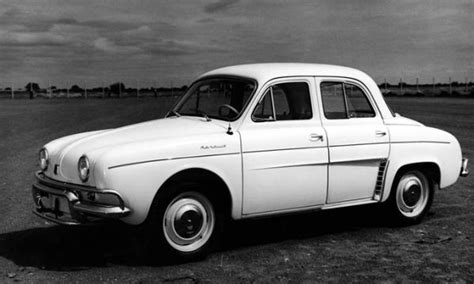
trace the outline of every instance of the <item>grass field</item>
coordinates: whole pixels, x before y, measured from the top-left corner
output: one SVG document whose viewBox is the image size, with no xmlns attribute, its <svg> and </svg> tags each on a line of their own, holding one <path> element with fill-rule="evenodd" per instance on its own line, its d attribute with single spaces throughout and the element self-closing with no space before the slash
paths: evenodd
<svg viewBox="0 0 474 284">
<path fill-rule="evenodd" d="M 172 103 L 173 98 L 147 99 L 128 98 L 101 100 L 0 100 L 0 149 L 1 155 L 0 174 L 0 282 L 15 281 L 40 282 L 50 281 L 61 282 L 71 281 L 148 282 L 161 281 L 182 283 L 216 281 L 221 282 L 356 281 L 410 280 L 429 281 L 474 281 L 474 175 L 460 180 L 451 188 L 437 192 L 432 209 L 422 224 L 410 227 L 394 228 L 387 226 L 382 218 L 367 207 L 354 208 L 266 220 L 245 221 L 231 224 L 222 249 L 203 261 L 173 266 L 148 266 L 141 260 L 133 229 L 117 226 L 104 228 L 62 227 L 48 224 L 32 214 L 33 205 L 30 188 L 37 165 L 37 152 L 43 144 L 58 137 L 78 132 L 115 127 L 146 120 L 162 117 Z M 465 156 L 474 162 L 474 99 L 424 98 L 388 98 L 388 102 L 395 111 L 429 125 L 449 131 L 459 139 Z"/>
</svg>

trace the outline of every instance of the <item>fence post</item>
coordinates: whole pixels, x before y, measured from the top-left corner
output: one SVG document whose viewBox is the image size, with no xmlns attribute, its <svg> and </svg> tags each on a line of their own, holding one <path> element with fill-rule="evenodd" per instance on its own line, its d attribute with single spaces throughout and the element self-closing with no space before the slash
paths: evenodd
<svg viewBox="0 0 474 284">
<path fill-rule="evenodd" d="M 449 77 L 449 94 L 451 97 L 452 93 L 452 86 L 451 77 Z"/>
</svg>

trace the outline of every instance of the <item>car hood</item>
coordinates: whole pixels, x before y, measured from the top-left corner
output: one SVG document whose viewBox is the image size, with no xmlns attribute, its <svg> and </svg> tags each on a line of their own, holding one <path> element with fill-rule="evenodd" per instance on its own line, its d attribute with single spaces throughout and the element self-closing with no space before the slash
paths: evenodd
<svg viewBox="0 0 474 284">
<path fill-rule="evenodd" d="M 48 167 L 48 174 L 61 180 L 69 182 L 77 182 L 77 161 L 83 155 L 87 155 L 92 165 L 104 152 L 116 147 L 134 143 L 142 143 L 145 141 L 169 140 L 171 142 L 186 139 L 196 135 L 208 135 L 216 133 L 226 134 L 226 123 L 222 121 L 207 121 L 203 118 L 197 117 L 170 117 L 136 124 L 109 130 L 91 132 L 69 136 L 56 140 L 46 145 L 46 147 L 50 153 L 50 167 Z M 56 173 L 53 168 L 57 166 Z"/>
</svg>

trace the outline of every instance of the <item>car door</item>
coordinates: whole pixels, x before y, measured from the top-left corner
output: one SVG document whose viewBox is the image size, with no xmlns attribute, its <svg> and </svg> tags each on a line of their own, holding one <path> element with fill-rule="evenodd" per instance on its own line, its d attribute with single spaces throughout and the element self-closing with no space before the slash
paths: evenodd
<svg viewBox="0 0 474 284">
<path fill-rule="evenodd" d="M 325 133 L 320 121 L 317 112 L 313 78 L 291 78 L 293 79 L 277 80 L 268 84 L 263 88 L 258 99 L 251 107 L 251 111 L 239 131 L 241 137 L 243 166 L 243 215 L 263 214 L 271 212 L 298 209 L 324 204 L 326 200 L 327 186 L 327 171 L 328 153 Z"/>
<path fill-rule="evenodd" d="M 329 156 L 328 189 L 327 204 L 342 202 L 354 201 L 366 199 L 378 199 L 380 193 L 375 189 L 380 188 L 381 179 L 380 173 L 383 173 L 383 168 L 386 164 L 386 160 L 389 154 L 389 133 L 375 104 L 366 87 L 356 80 L 337 78 L 317 78 L 315 82 L 318 86 L 322 123 L 328 137 Z"/>
</svg>

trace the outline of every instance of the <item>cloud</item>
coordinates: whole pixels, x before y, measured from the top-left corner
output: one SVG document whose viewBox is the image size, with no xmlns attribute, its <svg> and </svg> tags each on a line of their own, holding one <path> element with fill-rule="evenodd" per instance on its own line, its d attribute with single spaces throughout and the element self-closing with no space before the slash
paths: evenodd
<svg viewBox="0 0 474 284">
<path fill-rule="evenodd" d="M 134 46 L 126 46 L 118 45 L 114 42 L 104 37 L 100 37 L 93 41 L 93 46 L 97 49 L 107 53 L 119 53 L 126 54 L 137 53 L 141 51 L 142 50 L 138 47 Z"/>
<path fill-rule="evenodd" d="M 202 23 L 202 24 L 215 22 L 215 19 L 209 18 L 204 18 L 197 20 L 197 23 Z"/>
<path fill-rule="evenodd" d="M 240 0 L 219 0 L 219 1 L 212 3 L 208 4 L 204 7 L 204 11 L 208 13 L 213 13 L 218 12 L 227 8 L 233 4 L 238 2 Z"/>
<path fill-rule="evenodd" d="M 10 46 L 60 46 L 68 43 L 68 40 L 63 36 L 48 32 L 0 32 L 0 44 Z"/>
</svg>

